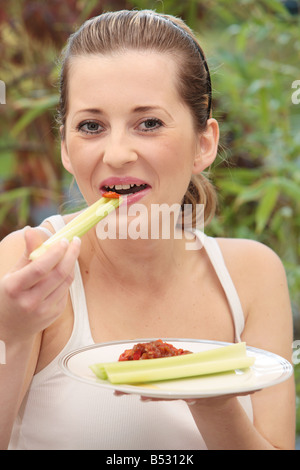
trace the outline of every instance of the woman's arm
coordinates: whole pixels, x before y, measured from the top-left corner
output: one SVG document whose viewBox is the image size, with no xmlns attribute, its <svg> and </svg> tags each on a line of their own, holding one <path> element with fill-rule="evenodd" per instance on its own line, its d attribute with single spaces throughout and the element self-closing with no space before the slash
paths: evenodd
<svg viewBox="0 0 300 470">
<path fill-rule="evenodd" d="M 27 341 L 17 343 L 5 340 L 6 352 L 6 364 L 0 365 L 0 449 L 5 450 L 8 446 L 10 439 L 12 428 L 17 414 L 25 394 L 33 376 L 39 353 L 41 338 L 41 334 Z"/>
<path fill-rule="evenodd" d="M 219 242 L 226 261 L 234 281 L 242 295 L 243 307 L 247 306 L 246 311 L 246 323 L 242 338 L 248 345 L 264 349 L 278 354 L 291 362 L 293 334 L 291 307 L 284 268 L 278 257 L 269 249 L 263 245 L 253 242 L 243 240 L 235 241 L 226 240 Z M 196 423 L 209 449 L 294 449 L 295 443 L 295 390 L 293 378 L 283 383 L 257 392 L 251 395 L 254 415 L 254 425 L 248 418 L 237 398 L 233 396 L 199 400 L 190 408 Z"/>
<path fill-rule="evenodd" d="M 76 260 L 79 256 L 80 244 L 77 240 L 71 244 L 59 243 L 33 263 L 28 260 L 28 254 L 44 240 L 44 236 L 41 231 L 31 229 L 24 232 L 17 232 L 6 238 L 0 245 L 0 339 L 5 343 L 6 353 L 6 364 L 0 365 L 0 448 L 5 449 L 9 443 L 11 430 L 21 402 L 33 376 L 39 355 L 42 331 L 55 321 L 64 310 L 68 296 L 69 287 L 73 279 L 73 273 Z"/>
</svg>

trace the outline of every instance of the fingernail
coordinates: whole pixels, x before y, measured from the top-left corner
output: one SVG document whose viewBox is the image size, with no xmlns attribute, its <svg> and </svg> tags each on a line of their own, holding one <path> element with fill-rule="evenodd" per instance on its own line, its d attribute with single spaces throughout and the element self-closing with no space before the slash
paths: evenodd
<svg viewBox="0 0 300 470">
<path fill-rule="evenodd" d="M 81 245 L 81 239 L 78 237 L 76 235 L 73 239 L 73 242 L 79 246 Z"/>
<path fill-rule="evenodd" d="M 192 406 L 196 404 L 196 400 L 186 400 L 186 403 L 190 406 Z"/>
<path fill-rule="evenodd" d="M 66 238 L 62 238 L 60 242 L 62 246 L 66 247 L 67 246 L 69 245 L 69 240 Z"/>
</svg>

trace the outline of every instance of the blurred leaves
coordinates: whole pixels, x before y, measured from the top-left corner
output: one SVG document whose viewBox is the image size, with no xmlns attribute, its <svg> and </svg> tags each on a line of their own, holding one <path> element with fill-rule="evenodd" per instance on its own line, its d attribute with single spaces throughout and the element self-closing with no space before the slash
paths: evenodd
<svg viewBox="0 0 300 470">
<path fill-rule="evenodd" d="M 59 100 L 59 96 L 57 95 L 49 95 L 42 98 L 34 99 L 21 99 L 15 102 L 15 105 L 24 111 L 21 117 L 17 121 L 11 130 L 11 134 L 14 138 L 18 136 L 22 130 L 26 129 L 27 126 L 39 116 L 47 111 L 52 108 L 56 108 Z"/>
<path fill-rule="evenodd" d="M 300 334 L 299 314 L 300 310 L 300 278 L 299 274 L 300 246 L 300 106 L 292 103 L 292 83 L 299 78 L 299 59 L 300 41 L 299 37 L 300 15 L 290 15 L 283 2 L 266 0 L 260 2 L 235 0 L 229 3 L 224 0 L 215 1 L 211 0 L 206 10 L 205 22 L 198 24 L 197 30 L 201 32 L 200 40 L 205 41 L 212 73 L 214 93 L 214 116 L 219 120 L 221 131 L 220 157 L 213 167 L 213 180 L 220 193 L 219 215 L 206 230 L 213 235 L 252 238 L 269 245 L 282 259 L 286 267 L 295 318 L 295 335 Z"/>
<path fill-rule="evenodd" d="M 57 83 L 59 74 L 58 63 L 60 52 L 69 36 L 78 24 L 82 23 L 87 17 L 102 13 L 103 2 L 75 0 L 52 0 L 48 2 L 21 0 L 17 2 L 0 1 L 0 52 L 1 60 L 0 79 L 5 82 L 7 91 L 6 105 L 0 107 L 0 224 L 0 239 L 9 233 L 27 224 L 35 225 L 41 222 L 42 218 L 57 211 L 64 198 L 65 188 L 69 181 L 62 169 L 59 151 L 59 133 L 56 123 L 56 110 L 59 98 Z"/>
</svg>

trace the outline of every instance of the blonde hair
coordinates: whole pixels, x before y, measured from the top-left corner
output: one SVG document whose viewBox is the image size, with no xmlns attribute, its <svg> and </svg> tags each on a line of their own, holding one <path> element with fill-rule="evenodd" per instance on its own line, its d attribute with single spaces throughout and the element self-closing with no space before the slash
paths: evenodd
<svg viewBox="0 0 300 470">
<path fill-rule="evenodd" d="M 150 50 L 158 52 L 172 54 L 178 65 L 177 85 L 179 94 L 184 102 L 189 108 L 193 116 L 196 130 L 200 132 L 206 130 L 207 120 L 211 115 L 211 90 L 210 75 L 204 54 L 192 30 L 180 19 L 170 15 L 159 14 L 151 10 L 121 10 L 121 11 L 105 13 L 86 21 L 75 33 L 71 35 L 63 52 L 60 83 L 60 97 L 59 118 L 60 124 L 64 127 L 68 110 L 68 75 L 70 62 L 73 57 L 94 54 L 110 54 L 117 51 L 136 50 Z M 193 208 L 193 224 L 196 225 L 196 204 L 204 204 L 204 220 L 206 224 L 214 215 L 217 203 L 216 191 L 207 177 L 203 173 L 192 177 L 182 203 L 184 211 L 184 204 L 191 204 Z M 64 138 L 64 131 L 61 136 Z"/>
</svg>

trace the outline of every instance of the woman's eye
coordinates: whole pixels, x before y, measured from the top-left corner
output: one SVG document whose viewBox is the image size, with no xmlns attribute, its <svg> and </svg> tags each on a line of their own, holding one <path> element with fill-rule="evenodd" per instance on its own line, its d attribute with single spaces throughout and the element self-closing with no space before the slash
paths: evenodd
<svg viewBox="0 0 300 470">
<path fill-rule="evenodd" d="M 139 126 L 141 130 L 146 131 L 146 132 L 155 130 L 161 127 L 163 122 L 158 119 L 154 118 L 150 118 L 145 120 L 139 125 Z"/>
<path fill-rule="evenodd" d="M 103 130 L 102 126 L 98 123 L 94 121 L 89 121 L 79 124 L 78 129 L 78 130 L 83 132 L 87 134 L 98 134 Z"/>
</svg>

